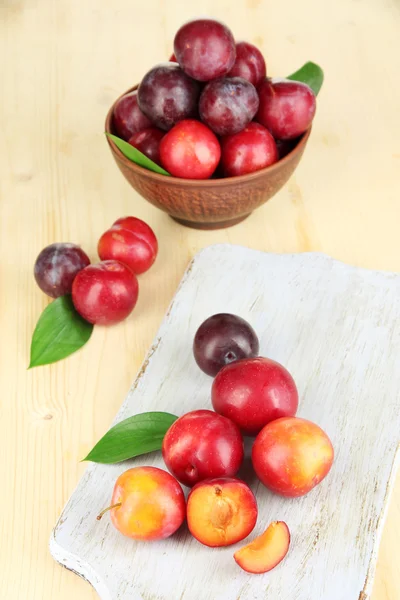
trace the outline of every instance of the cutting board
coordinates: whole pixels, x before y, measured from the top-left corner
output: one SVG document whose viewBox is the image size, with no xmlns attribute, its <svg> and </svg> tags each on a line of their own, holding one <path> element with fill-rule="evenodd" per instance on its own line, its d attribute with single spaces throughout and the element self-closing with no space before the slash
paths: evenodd
<svg viewBox="0 0 400 600">
<path fill-rule="evenodd" d="M 212 380 L 198 369 L 192 355 L 192 342 L 196 329 L 205 318 L 217 312 L 233 312 L 251 322 L 260 337 L 260 354 L 281 362 L 290 370 L 298 386 L 300 401 L 298 415 L 317 422 L 331 437 L 337 456 L 329 476 L 306 497 L 290 500 L 269 493 L 251 472 L 249 458 L 244 476 L 257 496 L 260 517 L 250 539 L 261 533 L 272 520 L 285 520 L 293 538 L 287 558 L 274 570 L 264 575 L 248 575 L 233 560 L 233 552 L 244 543 L 221 549 L 210 549 L 197 542 L 184 527 L 170 539 L 151 543 L 136 542 L 122 536 L 111 524 L 108 516 L 97 522 L 96 515 L 109 504 L 115 480 L 121 472 L 134 465 L 164 466 L 159 451 L 123 464 L 89 466 L 55 526 L 50 541 L 50 551 L 57 561 L 91 582 L 102 600 L 366 600 L 371 592 L 378 548 L 396 466 L 400 436 L 400 275 L 352 268 L 321 254 L 273 255 L 231 245 L 215 245 L 202 250 L 189 266 L 144 363 L 117 416 L 116 422 L 133 414 L 153 410 L 166 411 L 179 415 L 198 408 L 211 408 L 210 391 Z"/>
</svg>

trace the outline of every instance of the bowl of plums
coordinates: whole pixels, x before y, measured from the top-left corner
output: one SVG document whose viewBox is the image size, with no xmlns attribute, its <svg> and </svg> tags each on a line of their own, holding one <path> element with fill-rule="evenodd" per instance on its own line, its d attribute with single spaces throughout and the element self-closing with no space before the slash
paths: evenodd
<svg viewBox="0 0 400 600">
<path fill-rule="evenodd" d="M 123 175 L 139 194 L 183 225 L 204 229 L 216 229 L 237 224 L 281 189 L 297 167 L 309 138 L 316 107 L 315 69 L 322 70 L 313 63 L 309 63 L 311 72 L 306 71 L 306 77 L 268 78 L 265 59 L 257 47 L 247 42 L 236 42 L 230 29 L 221 22 L 210 19 L 197 19 L 184 24 L 174 36 L 174 52 L 169 61 L 158 64 L 145 74 L 141 82 L 120 96 L 110 108 L 106 120 L 107 139 L 114 158 Z"/>
</svg>

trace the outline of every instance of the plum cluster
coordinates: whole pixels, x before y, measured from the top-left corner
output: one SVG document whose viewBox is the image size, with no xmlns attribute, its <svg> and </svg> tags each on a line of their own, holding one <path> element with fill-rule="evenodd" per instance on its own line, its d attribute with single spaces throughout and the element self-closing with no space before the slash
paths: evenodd
<svg viewBox="0 0 400 600">
<path fill-rule="evenodd" d="M 122 321 L 131 313 L 137 302 L 139 290 L 137 275 L 144 273 L 154 264 L 158 251 L 158 242 L 153 230 L 144 221 L 131 216 L 118 219 L 101 237 L 98 243 L 98 253 L 101 261 L 92 265 L 88 256 L 78 245 L 69 243 L 57 243 L 51 244 L 42 250 L 35 261 L 34 274 L 38 286 L 50 297 L 55 298 L 72 293 L 72 300 L 77 311 L 84 319 L 93 324 L 110 325 Z"/>
<path fill-rule="evenodd" d="M 202 409 L 192 411 L 178 418 L 166 432 L 162 445 L 162 455 L 169 472 L 153 467 L 136 467 L 122 473 L 116 482 L 110 507 L 101 513 L 110 510 L 112 523 L 123 534 L 137 540 L 163 539 L 173 534 L 187 518 L 188 530 L 201 543 L 210 547 L 230 546 L 246 538 L 256 525 L 258 514 L 256 498 L 250 487 L 236 476 L 243 465 L 244 455 L 243 436 L 255 436 L 251 457 L 253 468 L 260 481 L 275 494 L 293 498 L 307 494 L 326 477 L 333 463 L 333 447 L 326 433 L 315 423 L 295 416 L 298 406 L 298 392 L 291 374 L 278 362 L 258 356 L 259 341 L 254 330 L 248 322 L 235 315 L 224 313 L 211 316 L 201 324 L 194 338 L 193 348 L 195 360 L 202 370 L 214 377 L 211 395 L 214 411 Z M 250 573 L 264 573 L 275 567 L 287 554 L 290 541 L 290 531 L 283 521 L 273 521 L 262 535 L 235 552 L 234 559 L 241 568 Z M 191 489 L 186 502 L 180 483 Z"/>
<path fill-rule="evenodd" d="M 297 140 L 310 126 L 316 110 L 316 98 L 312 90 L 303 83 L 281 79 L 277 80 L 267 77 L 265 60 L 259 49 L 246 41 L 236 43 L 232 33 L 226 25 L 211 19 L 197 19 L 183 25 L 176 34 L 174 41 L 174 52 L 169 62 L 157 65 L 144 76 L 137 91 L 133 91 L 121 97 L 114 107 L 113 122 L 116 133 L 174 176 L 191 179 L 239 176 L 270 166 L 292 150 Z"/>
</svg>

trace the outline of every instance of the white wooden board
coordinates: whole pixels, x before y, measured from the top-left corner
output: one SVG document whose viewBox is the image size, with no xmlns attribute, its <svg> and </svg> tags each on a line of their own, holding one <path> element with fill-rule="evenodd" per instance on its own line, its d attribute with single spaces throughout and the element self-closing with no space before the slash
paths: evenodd
<svg viewBox="0 0 400 600">
<path fill-rule="evenodd" d="M 249 320 L 260 336 L 260 353 L 283 363 L 295 377 L 300 395 L 298 415 L 315 421 L 329 433 L 336 451 L 336 461 L 327 479 L 307 496 L 299 499 L 285 499 L 268 492 L 251 473 L 245 477 L 255 491 L 259 505 L 259 519 L 251 538 L 262 532 L 271 520 L 286 520 L 293 536 L 289 555 L 276 569 L 264 575 L 247 575 L 235 563 L 232 556 L 238 545 L 222 549 L 208 549 L 189 536 L 185 527 L 172 538 L 156 543 L 138 543 L 122 536 L 112 526 L 108 516 L 98 523 L 95 516 L 109 503 L 115 479 L 123 471 L 134 464 L 164 466 L 159 452 L 115 466 L 90 465 L 55 526 L 49 546 L 55 559 L 88 580 L 103 600 L 362 600 L 370 594 L 380 536 L 395 469 L 400 432 L 400 275 L 368 271 L 350 267 L 319 254 L 271 255 L 231 245 L 216 245 L 200 251 L 188 269 L 145 362 L 116 419 L 151 410 L 165 410 L 179 415 L 197 408 L 210 408 L 211 380 L 196 367 L 191 350 L 194 333 L 203 319 L 217 312 L 234 312 Z"/>
</svg>

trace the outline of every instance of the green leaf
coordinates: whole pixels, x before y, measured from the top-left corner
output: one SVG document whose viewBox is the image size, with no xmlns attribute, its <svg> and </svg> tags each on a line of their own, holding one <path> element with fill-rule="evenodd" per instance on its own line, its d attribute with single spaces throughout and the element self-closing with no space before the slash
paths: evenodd
<svg viewBox="0 0 400 600">
<path fill-rule="evenodd" d="M 110 429 L 98 442 L 83 461 L 89 461 L 106 464 L 110 464 L 119 462 L 153 451 L 161 449 L 163 439 L 165 434 L 171 425 L 178 417 L 169 413 L 163 412 L 147 412 L 132 416 L 122 421 Z"/>
<path fill-rule="evenodd" d="M 324 75 L 323 71 L 320 66 L 312 62 L 307 62 L 297 71 L 286 78 L 289 79 L 302 82 L 306 84 L 313 90 L 317 96 L 323 84 L 324 79 Z"/>
<path fill-rule="evenodd" d="M 138 165 L 154 172 L 168 176 L 171 175 L 165 170 L 150 159 L 136 148 L 127 142 L 112 134 L 106 133 L 106 134 L 116 145 L 121 151 L 124 155 L 127 158 Z"/>
<path fill-rule="evenodd" d="M 93 329 L 93 325 L 84 320 L 77 312 L 73 305 L 71 296 L 67 295 L 58 298 L 46 307 L 39 319 L 33 334 L 31 345 L 29 368 L 47 364 L 53 363 L 66 357 L 73 353 L 83 346 L 89 339 Z"/>
</svg>

